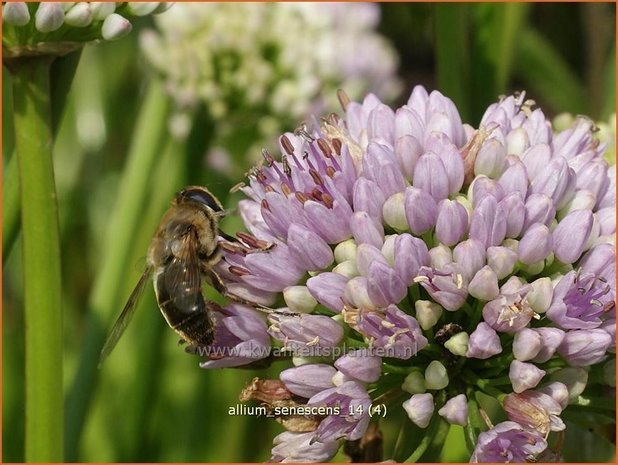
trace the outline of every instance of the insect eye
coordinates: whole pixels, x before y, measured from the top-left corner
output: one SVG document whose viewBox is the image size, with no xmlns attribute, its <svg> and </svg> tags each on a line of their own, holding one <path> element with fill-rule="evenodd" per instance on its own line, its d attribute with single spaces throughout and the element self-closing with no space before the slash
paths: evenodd
<svg viewBox="0 0 618 465">
<path fill-rule="evenodd" d="M 186 199 L 190 199 L 198 202 L 208 207 L 216 212 L 222 211 L 222 207 L 217 198 L 213 196 L 210 192 L 203 188 L 188 188 L 183 190 L 178 194 L 180 198 Z"/>
</svg>

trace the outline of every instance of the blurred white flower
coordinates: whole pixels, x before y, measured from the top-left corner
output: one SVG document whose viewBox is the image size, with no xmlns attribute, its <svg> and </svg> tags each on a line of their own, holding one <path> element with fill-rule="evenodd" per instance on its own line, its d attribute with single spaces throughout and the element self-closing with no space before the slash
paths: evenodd
<svg viewBox="0 0 618 465">
<path fill-rule="evenodd" d="M 253 139 L 259 138 L 252 150 L 262 146 L 277 133 L 311 114 L 338 110 L 335 89 L 342 88 L 353 98 L 359 98 L 370 91 L 387 100 L 391 100 L 399 94 L 400 84 L 396 77 L 397 57 L 393 48 L 375 29 L 379 21 L 379 6 L 368 3 L 190 3 L 177 3 L 166 14 L 154 19 L 158 29 L 146 31 L 141 37 L 142 47 L 151 64 L 164 76 L 166 87 L 176 104 L 176 112 L 189 112 L 203 104 L 217 125 L 219 137 L 225 139 L 239 130 L 252 131 Z M 321 99 L 319 95 L 330 96 L 328 100 Z"/>
</svg>

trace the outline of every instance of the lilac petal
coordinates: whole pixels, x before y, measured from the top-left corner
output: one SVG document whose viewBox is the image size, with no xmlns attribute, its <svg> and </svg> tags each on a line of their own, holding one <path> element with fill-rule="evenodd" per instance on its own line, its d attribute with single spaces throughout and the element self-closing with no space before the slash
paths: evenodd
<svg viewBox="0 0 618 465">
<path fill-rule="evenodd" d="M 504 172 L 500 178 L 499 183 L 504 190 L 506 195 L 513 193 L 517 193 L 522 200 L 526 198 L 528 187 L 528 177 L 525 165 L 520 161 L 518 157 L 514 157 L 511 161 L 512 163 Z"/>
<path fill-rule="evenodd" d="M 353 203 L 355 211 L 366 211 L 371 217 L 381 221 L 382 217 L 382 211 L 386 198 L 380 187 L 375 182 L 361 176 L 354 184 L 353 191 Z"/>
<path fill-rule="evenodd" d="M 422 394 L 416 394 L 402 404 L 403 407 L 411 421 L 421 428 L 427 428 L 432 417 L 435 407 L 432 394 L 427 393 Z"/>
<path fill-rule="evenodd" d="M 553 244 L 552 235 L 547 226 L 539 223 L 536 223 L 527 230 L 519 243 L 518 250 L 518 256 L 520 261 L 525 264 L 533 264 L 545 259 L 551 253 Z"/>
<path fill-rule="evenodd" d="M 473 463 L 487 462 L 500 463 L 508 462 L 513 463 L 522 463 L 533 460 L 542 452 L 547 448 L 547 443 L 541 434 L 526 429 L 518 423 L 510 421 L 506 421 L 498 424 L 493 428 L 479 435 L 475 450 L 470 460 Z"/>
<path fill-rule="evenodd" d="M 414 279 L 418 274 L 419 269 L 423 266 L 429 265 L 430 261 L 430 256 L 424 241 L 409 234 L 401 234 L 395 239 L 394 252 L 394 268 L 400 278 L 406 286 L 412 285 Z"/>
<path fill-rule="evenodd" d="M 395 143 L 395 153 L 399 162 L 400 168 L 404 175 L 406 180 L 411 181 L 413 176 L 415 166 L 424 149 L 416 138 L 410 135 L 405 135 L 398 138 Z"/>
<path fill-rule="evenodd" d="M 524 328 L 516 333 L 513 342 L 513 354 L 516 359 L 520 361 L 526 361 L 534 359 L 538 354 L 542 346 L 541 335 L 540 333 L 528 328 Z"/>
<path fill-rule="evenodd" d="M 471 280 L 478 270 L 482 268 L 485 263 L 485 248 L 480 241 L 473 239 L 469 239 L 458 244 L 453 251 L 453 259 L 460 267 L 466 279 Z"/>
<path fill-rule="evenodd" d="M 301 267 L 309 271 L 314 271 L 323 269 L 331 265 L 334 259 L 332 251 L 328 244 L 319 237 L 316 233 L 312 232 L 297 224 L 292 224 L 288 231 L 287 243 L 290 250 L 290 254 Z"/>
<path fill-rule="evenodd" d="M 360 274 L 365 277 L 368 277 L 370 265 L 375 261 L 378 261 L 388 266 L 386 259 L 382 253 L 381 250 L 369 244 L 360 244 L 356 250 L 356 266 Z"/>
<path fill-rule="evenodd" d="M 345 375 L 367 383 L 375 382 L 380 378 L 382 361 L 380 357 L 368 354 L 366 350 L 360 349 L 348 353 L 335 362 L 335 367 Z"/>
<path fill-rule="evenodd" d="M 524 227 L 526 210 L 525 209 L 523 200 L 518 193 L 510 193 L 498 203 L 498 208 L 503 210 L 506 218 L 506 237 L 511 238 L 515 238 L 519 236 Z"/>
<path fill-rule="evenodd" d="M 293 393 L 302 397 L 309 398 L 322 391 L 333 387 L 332 377 L 336 374 L 337 370 L 330 365 L 322 364 L 309 364 L 287 369 L 281 372 L 279 376 L 281 380 L 285 385 L 287 389 Z"/>
<path fill-rule="evenodd" d="M 293 433 L 288 431 L 278 434 L 273 440 L 273 447 L 271 452 L 272 456 L 270 461 L 275 462 L 299 462 L 304 463 L 323 462 L 327 462 L 335 456 L 340 446 L 339 442 L 335 440 L 322 442 L 318 441 L 314 441 L 314 432 L 298 433 Z"/>
<path fill-rule="evenodd" d="M 530 147 L 522 156 L 522 161 L 525 165 L 529 181 L 533 181 L 543 169 L 549 164 L 551 157 L 551 148 L 546 144 L 538 144 Z"/>
<path fill-rule="evenodd" d="M 486 247 L 495 246 L 499 245 L 505 239 L 507 223 L 504 211 L 498 208 L 497 200 L 492 196 L 485 196 L 473 211 L 471 219 L 469 238 L 478 240 Z"/>
<path fill-rule="evenodd" d="M 384 242 L 384 230 L 382 224 L 374 220 L 365 212 L 355 212 L 350 221 L 350 227 L 353 235 L 358 245 L 365 243 L 372 245 L 377 248 L 381 248 Z"/>
<path fill-rule="evenodd" d="M 402 192 L 406 186 L 405 178 L 401 172 L 397 158 L 390 148 L 375 142 L 370 142 L 366 154 L 362 159 L 364 176 L 370 179 L 380 186 L 380 189 L 384 194 L 386 198 L 398 192 Z"/>
<path fill-rule="evenodd" d="M 449 186 L 446 168 L 438 155 L 431 152 L 427 152 L 420 157 L 417 162 L 414 170 L 413 185 L 431 196 L 434 200 L 438 201 L 448 197 L 449 193 Z"/>
<path fill-rule="evenodd" d="M 490 138 L 483 143 L 477 155 L 474 166 L 474 172 L 476 176 L 483 175 L 493 179 L 498 178 L 503 172 L 506 167 L 506 150 L 503 144 L 495 138 Z"/>
<path fill-rule="evenodd" d="M 612 345 L 612 338 L 608 333 L 600 329 L 595 329 L 583 330 L 573 330 L 566 333 L 562 342 L 558 348 L 558 352 L 571 366 L 578 367 L 593 365 L 605 359 L 607 353 L 607 349 Z"/>
<path fill-rule="evenodd" d="M 344 304 L 342 298 L 344 295 L 346 285 L 348 278 L 337 273 L 329 272 L 324 272 L 308 279 L 307 283 L 307 287 L 312 296 L 321 304 L 333 311 L 340 312 L 343 308 Z"/>
<path fill-rule="evenodd" d="M 438 212 L 435 230 L 436 238 L 442 243 L 448 246 L 452 246 L 458 243 L 464 235 L 467 229 L 468 223 L 468 213 L 464 206 L 457 201 L 445 199 L 441 201 L 438 207 Z"/>
<path fill-rule="evenodd" d="M 369 267 L 369 274 L 367 288 L 369 298 L 379 307 L 384 307 L 390 304 L 398 304 L 407 294 L 407 285 L 400 279 L 395 271 L 387 265 L 375 260 Z"/>
<path fill-rule="evenodd" d="M 531 183 L 532 193 L 542 193 L 549 196 L 558 209 L 562 208 L 573 196 L 575 188 L 575 172 L 568 165 L 566 161 L 563 157 L 558 156 L 553 158 L 550 162 Z"/>
<path fill-rule="evenodd" d="M 481 322 L 477 327 L 470 335 L 466 357 L 470 358 L 485 359 L 489 358 L 502 352 L 502 349 L 499 338 L 495 330 L 488 325 L 487 323 Z"/>
<path fill-rule="evenodd" d="M 557 349 L 563 341 L 565 332 L 557 328 L 545 327 L 541 328 L 532 328 L 533 331 L 540 335 L 541 347 L 537 355 L 531 360 L 536 363 L 543 363 L 549 360 L 555 353 Z"/>
<path fill-rule="evenodd" d="M 435 225 L 437 217 L 437 203 L 431 195 L 416 187 L 408 187 L 405 191 L 405 206 L 407 221 L 413 234 L 420 235 L 431 229 Z"/>
<path fill-rule="evenodd" d="M 380 104 L 372 110 L 369 116 L 367 128 L 368 136 L 370 140 L 379 139 L 387 142 L 392 145 L 394 143 L 395 131 L 395 113 L 391 108 L 384 104 Z"/>
<path fill-rule="evenodd" d="M 342 204 L 335 200 L 332 210 L 320 203 L 312 201 L 306 201 L 303 207 L 308 221 L 313 227 L 314 231 L 318 233 L 328 244 L 335 244 L 341 242 L 351 237 L 351 231 L 349 223 L 352 213 L 348 204 Z"/>
<path fill-rule="evenodd" d="M 591 231 L 593 218 L 591 210 L 577 210 L 566 216 L 563 220 L 559 222 L 553 233 L 553 247 L 554 253 L 557 259 L 564 263 L 571 264 L 578 260 L 583 250 Z"/>
<path fill-rule="evenodd" d="M 537 386 L 540 381 L 546 373 L 545 371 L 538 368 L 533 364 L 531 363 L 520 362 L 519 360 L 515 360 L 510 364 L 509 377 L 513 386 L 514 392 L 519 393 Z"/>
<path fill-rule="evenodd" d="M 448 423 L 462 426 L 466 426 L 468 419 L 468 408 L 467 399 L 464 394 L 460 394 L 448 400 L 438 412 L 438 414 L 446 419 Z"/>
<path fill-rule="evenodd" d="M 551 198 L 544 194 L 532 194 L 527 198 L 525 205 L 526 214 L 523 228 L 525 232 L 530 226 L 536 223 L 540 223 L 549 226 L 556 214 L 556 210 L 553 202 Z"/>
</svg>

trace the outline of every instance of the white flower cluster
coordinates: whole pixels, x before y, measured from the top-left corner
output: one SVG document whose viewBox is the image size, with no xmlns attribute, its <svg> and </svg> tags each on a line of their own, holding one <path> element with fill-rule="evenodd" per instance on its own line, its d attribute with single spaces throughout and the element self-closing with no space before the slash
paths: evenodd
<svg viewBox="0 0 618 465">
<path fill-rule="evenodd" d="M 159 31 L 148 31 L 141 37 L 143 49 L 151 63 L 164 75 L 168 90 L 174 99 L 179 113 L 189 112 L 200 104 L 205 104 L 210 117 L 220 126 L 224 120 L 228 126 L 238 125 L 238 119 L 249 118 L 251 125 L 258 125 L 258 133 L 265 138 L 273 135 L 284 125 L 306 117 L 310 113 L 334 110 L 335 100 L 319 101 L 318 95 L 335 95 L 335 89 L 342 86 L 351 97 L 359 97 L 369 90 L 387 100 L 394 98 L 401 87 L 395 76 L 397 58 L 394 50 L 375 30 L 379 17 L 379 7 L 373 4 L 315 3 L 178 3 L 165 15 L 155 19 Z"/>
</svg>

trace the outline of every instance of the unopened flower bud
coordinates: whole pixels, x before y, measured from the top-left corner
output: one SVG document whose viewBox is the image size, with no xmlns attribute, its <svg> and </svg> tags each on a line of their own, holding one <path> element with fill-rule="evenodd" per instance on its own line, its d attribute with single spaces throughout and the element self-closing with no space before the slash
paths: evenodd
<svg viewBox="0 0 618 465">
<path fill-rule="evenodd" d="M 131 15 L 138 16 L 145 16 L 155 12 L 159 6 L 159 2 L 128 2 L 127 4 L 128 10 Z"/>
<path fill-rule="evenodd" d="M 588 190 L 583 189 L 575 192 L 573 199 L 562 209 L 558 212 L 557 217 L 559 221 L 566 217 L 570 213 L 579 210 L 588 210 L 592 211 L 597 201 L 597 199 L 594 193 Z"/>
<path fill-rule="evenodd" d="M 47 33 L 55 31 L 61 27 L 64 21 L 64 12 L 60 3 L 48 2 L 41 2 L 39 5 L 35 14 L 35 25 L 37 30 L 44 33 Z"/>
<path fill-rule="evenodd" d="M 344 276 L 348 278 L 352 278 L 358 276 L 359 274 L 358 270 L 354 261 L 349 260 L 338 264 L 333 268 L 332 272 L 337 273 Z"/>
<path fill-rule="evenodd" d="M 349 278 L 333 272 L 325 272 L 313 277 L 309 278 L 307 282 L 307 287 L 312 296 L 321 304 L 333 311 L 340 312 L 343 308 L 344 303 L 341 298 L 348 282 Z"/>
<path fill-rule="evenodd" d="M 505 168 L 506 149 L 502 143 L 495 138 L 491 138 L 483 143 L 477 154 L 474 166 L 474 171 L 475 175 L 484 175 L 490 178 L 496 179 L 502 174 Z"/>
<path fill-rule="evenodd" d="M 380 377 L 381 371 L 381 357 L 368 354 L 366 350 L 360 349 L 348 353 L 335 361 L 335 367 L 348 377 L 354 378 L 363 382 L 369 383 L 377 381 Z"/>
<path fill-rule="evenodd" d="M 448 400 L 438 412 L 439 415 L 446 419 L 448 423 L 463 426 L 467 425 L 468 413 L 467 397 L 463 394 L 460 394 Z"/>
<path fill-rule="evenodd" d="M 611 336 L 606 332 L 601 329 L 582 329 L 569 331 L 565 334 L 564 338 L 558 349 L 559 354 L 572 366 L 580 367 L 592 365 L 601 361 L 606 358 L 606 353 L 612 342 Z"/>
<path fill-rule="evenodd" d="M 417 394 L 426 392 L 425 378 L 424 378 L 423 374 L 417 371 L 413 371 L 407 375 L 401 387 L 401 389 L 411 394 Z"/>
<path fill-rule="evenodd" d="M 6 2 L 2 7 L 2 21 L 7 24 L 15 26 L 23 26 L 27 24 L 30 20 L 30 14 L 26 2 Z"/>
<path fill-rule="evenodd" d="M 577 210 L 567 215 L 563 220 L 559 222 L 553 233 L 553 250 L 557 259 L 564 263 L 571 264 L 579 259 L 583 251 L 591 231 L 593 222 L 593 216 L 591 210 Z"/>
<path fill-rule="evenodd" d="M 403 407 L 411 421 L 421 428 L 426 428 L 429 424 L 435 408 L 432 394 L 426 393 L 424 394 L 416 394 L 402 404 Z"/>
<path fill-rule="evenodd" d="M 488 266 L 483 266 L 474 276 L 468 286 L 468 290 L 469 294 L 478 299 L 486 301 L 490 301 L 499 295 L 498 279 L 492 268 Z"/>
<path fill-rule="evenodd" d="M 540 314 L 546 312 L 551 304 L 553 293 L 553 286 L 549 277 L 543 277 L 531 282 L 532 290 L 527 295 L 527 302 L 535 312 Z"/>
<path fill-rule="evenodd" d="M 405 207 L 405 196 L 403 192 L 398 192 L 389 197 L 384 204 L 382 212 L 383 218 L 386 223 L 394 229 L 398 231 L 403 231 L 408 230 L 408 224 Z"/>
<path fill-rule="evenodd" d="M 290 286 L 284 289 L 283 294 L 287 306 L 292 312 L 301 313 L 311 313 L 317 304 L 316 299 L 312 296 L 307 287 L 298 285 L 299 286 Z"/>
<path fill-rule="evenodd" d="M 469 336 L 468 350 L 466 355 L 468 358 L 487 359 L 502 352 L 500 340 L 495 330 L 486 323 L 482 321 L 473 332 Z"/>
<path fill-rule="evenodd" d="M 405 204 L 406 216 L 409 227 L 413 234 L 420 235 L 426 232 L 430 229 L 435 226 L 438 208 L 436 201 L 430 194 L 416 187 L 408 187 L 405 191 Z"/>
<path fill-rule="evenodd" d="M 115 11 L 116 6 L 116 2 L 90 2 L 90 8 L 92 13 L 95 20 L 104 20 Z"/>
<path fill-rule="evenodd" d="M 529 146 L 529 140 L 527 131 L 522 127 L 512 130 L 507 136 L 506 140 L 507 150 L 507 154 L 512 155 L 510 154 L 521 156 Z"/>
<path fill-rule="evenodd" d="M 531 329 L 540 335 L 541 344 L 541 348 L 538 353 L 533 359 L 532 361 L 536 363 L 543 363 L 549 360 L 555 353 L 564 338 L 565 332 L 558 328 L 546 327 L 545 327 Z"/>
<path fill-rule="evenodd" d="M 74 6 L 67 12 L 65 17 L 65 21 L 68 25 L 76 27 L 85 27 L 91 24 L 93 17 L 89 4 L 86 2 L 80 2 Z"/>
<path fill-rule="evenodd" d="M 441 306 L 433 302 L 425 300 L 415 300 L 416 319 L 423 330 L 427 330 L 433 327 L 437 322 L 442 314 L 443 310 Z"/>
<path fill-rule="evenodd" d="M 526 231 L 519 244 L 518 251 L 518 256 L 520 261 L 525 264 L 535 264 L 543 260 L 549 255 L 552 250 L 553 243 L 552 239 L 552 235 L 547 226 L 538 223 L 533 225 Z"/>
<path fill-rule="evenodd" d="M 365 211 L 360 211 L 355 213 L 354 213 L 350 220 L 350 227 L 355 240 L 358 245 L 365 244 L 371 245 L 379 249 L 383 245 L 384 239 L 384 230 L 382 224 L 374 219 Z"/>
<path fill-rule="evenodd" d="M 569 393 L 566 385 L 558 381 L 554 381 L 549 383 L 538 389 L 538 391 L 546 394 L 553 398 L 561 407 L 563 410 L 568 405 L 569 397 Z"/>
<path fill-rule="evenodd" d="M 287 369 L 281 372 L 279 376 L 287 389 L 298 396 L 309 398 L 321 391 L 333 387 L 332 378 L 337 371 L 332 366 L 324 364 L 309 364 Z"/>
<path fill-rule="evenodd" d="M 450 338 L 444 343 L 444 347 L 448 350 L 453 354 L 457 356 L 466 356 L 468 351 L 469 341 L 469 335 L 465 332 L 459 332 Z"/>
<path fill-rule="evenodd" d="M 440 157 L 436 154 L 432 152 L 425 152 L 418 160 L 415 166 L 413 178 L 415 186 L 432 197 L 437 202 L 448 197 L 449 193 L 449 180 L 447 171 Z"/>
<path fill-rule="evenodd" d="M 131 32 L 132 28 L 131 22 L 114 12 L 105 18 L 101 30 L 102 37 L 106 40 L 116 40 L 125 36 Z"/>
<path fill-rule="evenodd" d="M 542 344 L 541 339 L 541 335 L 533 330 L 528 328 L 523 328 L 523 329 L 515 333 L 513 344 L 513 353 L 516 359 L 520 361 L 527 361 L 533 359 L 539 353 Z"/>
<path fill-rule="evenodd" d="M 425 374 L 425 384 L 427 389 L 432 390 L 439 390 L 444 388 L 449 385 L 449 380 L 447 370 L 441 362 L 435 360 L 430 363 L 426 369 Z"/>
<path fill-rule="evenodd" d="M 479 270 L 485 265 L 485 248 L 482 243 L 474 239 L 469 239 L 460 243 L 453 249 L 453 259 L 459 266 L 467 280 L 471 280 L 478 270 Z"/>
<path fill-rule="evenodd" d="M 444 199 L 439 204 L 436 224 L 435 229 L 436 238 L 443 244 L 448 246 L 452 246 L 459 242 L 466 232 L 468 224 L 468 215 L 465 207 L 455 200 Z"/>
<path fill-rule="evenodd" d="M 519 393 L 537 386 L 541 379 L 542 379 L 546 372 L 538 368 L 533 363 L 526 363 L 515 360 L 510 364 L 509 377 L 512 384 L 514 392 Z"/>
<path fill-rule="evenodd" d="M 557 381 L 562 383 L 567 387 L 569 395 L 569 401 L 571 402 L 579 397 L 586 387 L 588 380 L 588 374 L 586 370 L 582 368 L 569 367 L 558 370 L 550 375 L 550 379 L 553 381 Z"/>
<path fill-rule="evenodd" d="M 525 219 L 523 229 L 525 231 L 534 224 L 539 223 L 548 226 L 555 217 L 556 210 L 552 200 L 548 195 L 538 193 L 540 194 L 533 194 L 528 197 L 525 204 Z"/>
<path fill-rule="evenodd" d="M 517 261 L 517 253 L 509 248 L 502 246 L 496 246 L 487 248 L 487 264 L 495 273 L 498 279 L 503 279 L 513 272 L 515 264 Z"/>
<path fill-rule="evenodd" d="M 439 245 L 429 250 L 429 254 L 431 259 L 431 264 L 432 268 L 437 269 L 442 269 L 444 266 L 453 261 L 452 253 L 450 248 L 440 243 Z"/>
</svg>

